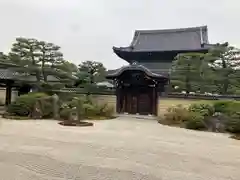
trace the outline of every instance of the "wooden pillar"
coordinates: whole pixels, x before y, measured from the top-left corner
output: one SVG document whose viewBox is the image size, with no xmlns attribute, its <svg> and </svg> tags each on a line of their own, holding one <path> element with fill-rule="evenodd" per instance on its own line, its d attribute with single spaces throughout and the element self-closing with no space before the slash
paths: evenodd
<svg viewBox="0 0 240 180">
<path fill-rule="evenodd" d="M 156 97 L 157 99 L 156 92 L 156 87 L 155 85 L 152 89 L 152 108 L 153 106 L 152 114 L 155 115 L 156 115 Z"/>
<path fill-rule="evenodd" d="M 10 104 L 11 102 L 12 91 L 12 87 L 11 83 L 7 83 L 6 86 L 7 84 L 6 90 L 5 103 L 6 106 Z"/>
<path fill-rule="evenodd" d="M 156 112 L 155 113 L 157 117 L 159 112 L 157 111 L 159 111 L 158 109 L 158 105 L 160 96 L 159 89 L 159 85 L 157 82 L 155 90 L 156 99 L 155 97 L 155 100 L 156 103 L 155 104 Z"/>
<path fill-rule="evenodd" d="M 116 112 L 119 113 L 120 113 L 121 109 L 121 101 L 120 103 L 121 99 L 121 91 L 119 86 L 117 86 L 116 89 L 116 101 L 117 99 L 116 106 Z"/>
</svg>

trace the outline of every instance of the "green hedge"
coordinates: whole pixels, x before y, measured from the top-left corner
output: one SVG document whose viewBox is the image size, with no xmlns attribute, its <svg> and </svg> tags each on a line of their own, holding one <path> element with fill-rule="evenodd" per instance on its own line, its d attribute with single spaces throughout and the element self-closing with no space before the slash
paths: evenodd
<svg viewBox="0 0 240 180">
<path fill-rule="evenodd" d="M 39 99 L 45 97 L 50 97 L 47 94 L 43 93 L 31 93 L 27 94 L 20 96 L 12 103 L 7 107 L 7 112 L 10 114 L 18 116 L 30 116 L 33 110 L 34 106 Z"/>
<path fill-rule="evenodd" d="M 160 119 L 159 123 L 170 125 L 184 127 L 188 129 L 203 130 L 208 130 L 222 132 L 228 132 L 238 134 L 240 133 L 240 102 L 236 101 L 232 101 L 226 100 L 228 101 L 217 101 L 212 104 L 206 103 L 197 104 L 193 104 L 187 109 L 179 105 L 174 107 L 169 108 L 166 114 Z"/>
<path fill-rule="evenodd" d="M 71 101 L 65 102 L 63 104 L 60 110 L 60 115 L 61 119 L 66 120 L 69 118 L 70 118 L 70 114 L 74 112 L 78 114 L 80 116 L 79 119 L 105 119 L 112 118 L 114 115 L 114 107 L 108 106 L 107 104 L 103 104 L 99 105 L 94 103 L 92 100 L 91 96 L 88 96 L 84 97 L 80 97 L 82 98 L 77 97 L 72 99 Z"/>
</svg>

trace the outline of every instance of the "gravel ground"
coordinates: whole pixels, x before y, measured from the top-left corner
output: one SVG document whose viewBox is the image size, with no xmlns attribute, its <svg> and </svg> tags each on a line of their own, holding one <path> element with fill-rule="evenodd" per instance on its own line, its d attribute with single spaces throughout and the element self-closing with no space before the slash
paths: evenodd
<svg viewBox="0 0 240 180">
<path fill-rule="evenodd" d="M 101 121 L 95 122 L 95 127 L 63 127 L 58 125 L 56 121 L 11 121 L 1 120 L 0 125 L 0 180 L 109 180 L 240 180 L 240 142 L 229 138 L 227 135 L 202 132 L 189 131 L 184 129 L 174 128 L 159 125 L 154 120 L 135 119 L 123 117 L 115 120 Z"/>
</svg>

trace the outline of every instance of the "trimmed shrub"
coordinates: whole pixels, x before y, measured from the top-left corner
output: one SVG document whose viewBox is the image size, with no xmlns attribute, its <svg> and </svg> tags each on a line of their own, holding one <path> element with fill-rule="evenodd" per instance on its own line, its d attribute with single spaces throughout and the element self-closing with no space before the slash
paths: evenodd
<svg viewBox="0 0 240 180">
<path fill-rule="evenodd" d="M 34 108 L 38 107 L 36 106 L 38 105 L 40 109 L 41 117 L 44 118 L 52 118 L 53 116 L 53 100 L 51 96 L 47 96 L 49 97 L 44 97 L 37 99 L 36 104 L 35 102 Z M 33 113 L 35 110 L 36 109 L 33 109 Z"/>
<path fill-rule="evenodd" d="M 198 130 L 206 130 L 206 128 L 207 128 L 205 123 L 204 120 L 204 116 L 200 113 L 192 112 L 191 114 L 190 112 L 189 118 L 186 122 L 185 120 L 185 126 L 187 129 Z"/>
<path fill-rule="evenodd" d="M 175 107 L 168 108 L 167 113 L 166 112 L 160 121 L 160 123 L 168 125 L 180 125 L 184 122 L 189 120 L 189 118 L 191 118 L 190 112 L 185 108 L 180 105 L 179 105 Z"/>
<path fill-rule="evenodd" d="M 60 112 L 60 118 L 64 120 L 68 120 L 70 117 L 72 110 L 72 109 L 66 107 L 66 108 L 61 109 Z"/>
<path fill-rule="evenodd" d="M 29 120 L 30 118 L 26 116 L 20 116 L 12 115 L 6 112 L 1 116 L 6 119 L 19 120 Z"/>
<path fill-rule="evenodd" d="M 16 100 L 16 101 L 11 104 L 7 107 L 7 112 L 14 115 L 21 116 L 30 116 L 35 104 L 37 101 L 39 99 L 43 97 L 47 97 L 48 95 L 44 93 L 31 93 L 20 96 Z"/>
<path fill-rule="evenodd" d="M 191 106 L 187 109 L 191 112 L 200 113 L 201 115 L 205 117 L 210 116 L 212 116 L 214 114 L 215 110 L 213 106 L 209 104 L 205 104 L 204 103 L 200 104 L 195 104 L 189 105 Z"/>
<path fill-rule="evenodd" d="M 218 113 L 214 113 L 214 115 L 210 117 L 205 118 L 205 120 L 204 121 L 208 130 L 208 131 L 215 132 L 222 132 L 222 133 L 226 132 L 226 123 L 229 119 L 229 116 L 226 115 L 222 113 L 216 112 Z"/>
<path fill-rule="evenodd" d="M 95 116 L 99 115 L 100 110 L 99 110 L 98 106 L 90 104 L 83 104 L 83 110 L 84 112 L 83 113 L 85 118 L 91 117 L 95 117 Z"/>
<path fill-rule="evenodd" d="M 112 117 L 114 116 L 114 107 L 112 106 L 106 105 L 108 104 L 103 104 L 101 108 L 100 106 L 101 110 L 100 108 L 100 115 L 111 118 Z"/>
<path fill-rule="evenodd" d="M 225 113 L 227 108 L 229 108 L 231 106 L 232 102 L 233 101 L 217 101 L 213 103 L 214 108 L 216 112 Z"/>
<path fill-rule="evenodd" d="M 240 132 L 240 119 L 238 118 L 232 118 L 231 120 L 230 118 L 226 124 L 226 130 L 231 133 L 234 133 L 239 134 Z"/>
<path fill-rule="evenodd" d="M 99 104 L 94 104 L 91 97 L 89 96 L 85 97 L 87 98 L 73 98 L 72 100 L 65 103 L 64 102 L 60 110 L 60 115 L 61 119 L 65 119 L 70 116 L 69 115 L 69 114 L 74 111 L 74 112 L 78 113 L 79 118 L 94 119 L 101 119 L 112 118 L 114 114 L 114 108 L 107 105 L 108 104 L 97 105 Z"/>
<path fill-rule="evenodd" d="M 240 111 L 238 112 L 236 112 L 228 116 L 228 121 L 226 121 L 226 131 L 231 132 L 229 133 L 234 133 L 239 134 L 240 132 Z"/>
<path fill-rule="evenodd" d="M 216 112 L 226 113 L 228 114 L 232 112 L 235 112 L 240 111 L 240 102 L 236 101 L 232 101 L 226 100 L 228 101 L 216 101 L 213 105 Z"/>
<path fill-rule="evenodd" d="M 114 114 L 114 108 L 110 106 L 106 105 L 108 104 L 99 105 L 85 104 L 83 105 L 84 113 L 85 118 L 97 118 L 99 117 L 112 118 Z"/>
</svg>

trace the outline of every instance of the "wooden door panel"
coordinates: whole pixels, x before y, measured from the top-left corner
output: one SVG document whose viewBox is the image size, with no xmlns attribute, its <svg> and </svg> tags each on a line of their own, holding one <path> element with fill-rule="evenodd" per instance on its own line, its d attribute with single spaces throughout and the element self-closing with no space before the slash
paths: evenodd
<svg viewBox="0 0 240 180">
<path fill-rule="evenodd" d="M 138 106 L 139 114 L 141 114 L 146 115 L 151 114 L 151 99 L 149 95 L 150 94 L 145 93 L 144 94 L 140 94 L 139 97 Z"/>
<path fill-rule="evenodd" d="M 137 107 L 138 109 L 137 104 L 137 96 L 133 95 L 131 97 L 131 103 L 130 101 L 131 107 L 131 111 L 130 109 L 131 114 L 137 114 Z"/>
<path fill-rule="evenodd" d="M 152 88 L 132 88 L 128 89 L 125 89 L 125 91 L 123 91 L 122 98 L 121 112 L 123 113 L 136 114 L 138 113 L 142 115 L 154 114 L 156 108 L 154 106 L 155 102 L 154 97 L 153 91 L 154 92 Z"/>
</svg>

